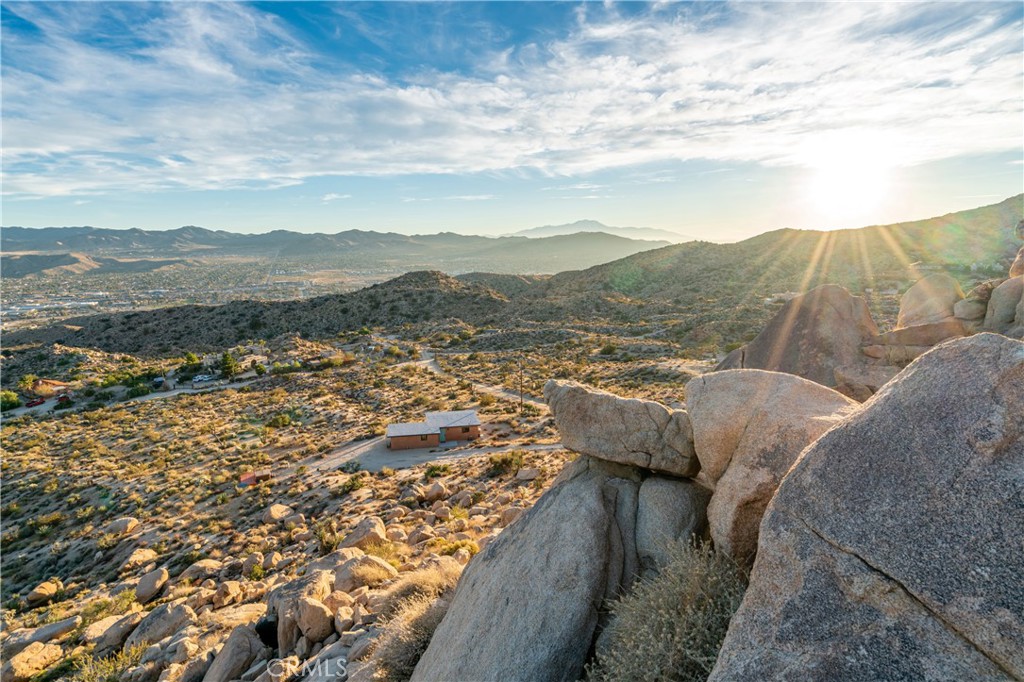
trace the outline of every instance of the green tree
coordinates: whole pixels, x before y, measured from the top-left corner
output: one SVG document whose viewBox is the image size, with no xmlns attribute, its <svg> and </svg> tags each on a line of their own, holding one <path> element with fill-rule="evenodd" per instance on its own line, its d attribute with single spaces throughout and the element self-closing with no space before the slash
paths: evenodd
<svg viewBox="0 0 1024 682">
<path fill-rule="evenodd" d="M 221 370 L 223 377 L 229 379 L 238 374 L 240 369 L 237 360 L 233 357 L 229 351 L 225 351 L 222 356 L 221 363 Z"/>
<path fill-rule="evenodd" d="M 200 360 L 196 354 L 192 352 L 187 352 L 184 356 L 184 363 L 188 365 L 198 365 L 200 362 Z"/>
<path fill-rule="evenodd" d="M 18 383 L 18 388 L 23 391 L 27 391 L 31 389 L 33 384 L 38 380 L 38 376 L 31 374 L 26 374 L 21 377 Z"/>
<path fill-rule="evenodd" d="M 21 406 L 21 401 L 15 392 L 8 390 L 0 391 L 0 411 L 5 411 L 16 408 Z"/>
<path fill-rule="evenodd" d="M 263 376 L 266 372 L 266 368 L 264 365 L 257 363 L 254 368 L 254 370 L 257 376 Z"/>
</svg>

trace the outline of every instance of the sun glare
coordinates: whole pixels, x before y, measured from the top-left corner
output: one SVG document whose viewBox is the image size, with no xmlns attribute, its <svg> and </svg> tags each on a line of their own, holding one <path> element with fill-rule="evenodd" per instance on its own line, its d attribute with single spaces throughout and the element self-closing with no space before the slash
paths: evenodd
<svg viewBox="0 0 1024 682">
<path fill-rule="evenodd" d="M 887 155 L 876 139 L 860 134 L 837 134 L 816 143 L 812 151 L 804 156 L 810 169 L 810 175 L 803 189 L 804 198 L 816 220 L 824 220 L 823 228 L 832 225 L 847 227 L 860 226 L 863 221 L 869 221 L 886 198 L 891 188 L 891 165 Z"/>
</svg>

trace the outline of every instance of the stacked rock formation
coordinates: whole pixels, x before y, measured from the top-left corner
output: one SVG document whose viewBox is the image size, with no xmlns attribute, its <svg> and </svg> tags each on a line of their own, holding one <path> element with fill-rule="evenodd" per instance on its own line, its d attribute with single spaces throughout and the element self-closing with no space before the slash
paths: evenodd
<svg viewBox="0 0 1024 682">
<path fill-rule="evenodd" d="M 1024 515 L 1024 344 L 998 335 L 982 334 L 944 344 L 915 361 L 861 410 L 821 437 L 804 453 L 782 483 L 762 522 L 757 557 L 744 600 L 732 623 L 710 680 L 783 679 L 821 680 L 914 679 L 1003 680 L 1024 678 L 1024 553 L 1019 534 Z"/>
<path fill-rule="evenodd" d="M 762 514 L 782 478 L 806 446 L 834 424 L 859 409 L 859 404 L 819 384 L 787 374 L 752 370 L 740 370 L 694 379 L 686 388 L 693 396 L 690 411 L 674 410 L 652 401 L 625 399 L 568 381 L 549 381 L 544 392 L 565 446 L 580 453 L 534 506 L 498 536 L 467 566 L 448 611 L 416 669 L 413 680 L 462 679 L 489 680 L 579 680 L 603 619 L 605 602 L 629 590 L 636 578 L 651 575 L 665 562 L 670 544 L 710 536 L 717 546 L 743 562 L 751 562 Z"/>
</svg>

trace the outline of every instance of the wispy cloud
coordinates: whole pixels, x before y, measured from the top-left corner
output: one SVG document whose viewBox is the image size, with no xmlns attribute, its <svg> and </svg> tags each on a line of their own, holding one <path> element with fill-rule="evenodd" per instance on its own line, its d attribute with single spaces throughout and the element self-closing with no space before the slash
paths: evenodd
<svg viewBox="0 0 1024 682">
<path fill-rule="evenodd" d="M 323 195 L 321 199 L 322 203 L 329 203 L 334 201 L 348 199 L 352 198 L 352 194 L 347 194 L 333 193 L 334 192 Z"/>
<path fill-rule="evenodd" d="M 838 135 L 863 141 L 864 152 L 880 155 L 890 164 L 907 165 L 962 155 L 1021 148 L 1020 4 L 729 4 L 697 12 L 696 5 L 667 3 L 624 17 L 606 8 L 587 5 L 550 40 L 476 55 L 475 68 L 421 69 L 398 78 L 371 71 L 329 69 L 311 40 L 273 14 L 243 3 L 4 4 L 5 20 L 31 22 L 34 30 L 6 30 L 3 47 L 5 194 L 28 197 L 174 189 L 266 188 L 293 185 L 313 176 L 442 173 L 533 170 L 549 174 L 575 175 L 641 164 L 686 159 L 789 165 L 814 164 Z"/>
</svg>

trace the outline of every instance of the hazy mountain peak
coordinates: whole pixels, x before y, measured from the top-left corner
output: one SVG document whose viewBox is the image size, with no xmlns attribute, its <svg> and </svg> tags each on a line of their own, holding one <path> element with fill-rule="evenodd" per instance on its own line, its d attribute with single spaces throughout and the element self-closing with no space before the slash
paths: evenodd
<svg viewBox="0 0 1024 682">
<path fill-rule="evenodd" d="M 555 225 L 547 225 L 518 231 L 510 235 L 532 238 L 538 238 L 573 234 L 583 232 L 601 232 L 612 235 L 633 239 L 652 241 L 666 241 L 672 243 L 679 243 L 696 240 L 695 237 L 657 228 L 641 227 L 622 227 L 605 225 L 599 221 L 591 219 L 583 219 L 570 223 Z"/>
</svg>

